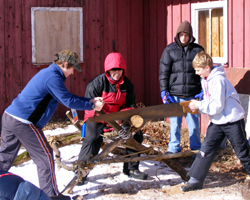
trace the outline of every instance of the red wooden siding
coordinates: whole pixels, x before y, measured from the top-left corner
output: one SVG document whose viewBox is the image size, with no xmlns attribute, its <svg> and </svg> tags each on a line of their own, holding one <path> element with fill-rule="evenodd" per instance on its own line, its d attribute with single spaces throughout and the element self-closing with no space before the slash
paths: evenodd
<svg viewBox="0 0 250 200">
<path fill-rule="evenodd" d="M 7 107 L 32 77 L 35 74 L 41 69 L 31 64 L 31 7 L 83 7 L 83 21 L 84 63 L 80 63 L 83 69 L 82 73 L 77 72 L 65 81 L 67 87 L 72 93 L 83 96 L 88 82 L 97 75 L 103 72 L 103 63 L 107 54 L 113 51 L 113 40 L 115 43 L 115 49 L 123 55 L 127 64 L 127 75 L 135 85 L 135 89 L 137 96 L 137 102 L 142 102 L 147 106 L 152 105 L 161 104 L 158 76 L 159 66 L 159 61 L 164 48 L 169 44 L 174 41 L 176 30 L 180 23 L 185 20 L 191 21 L 191 4 L 199 2 L 208 2 L 208 0 L 108 0 L 37 0 L 25 0 L 21 1 L 11 0 L 0 0 L 0 89 L 2 96 L 0 99 L 0 111 L 2 112 Z M 228 50 L 229 56 L 228 69 L 237 68 L 246 70 L 250 68 L 250 49 L 249 45 L 250 25 L 249 19 L 250 15 L 250 2 L 247 0 L 237 0 L 239 1 L 228 0 Z M 65 111 L 68 109 L 61 105 L 59 105 L 54 117 L 59 118 L 65 118 Z M 246 91 L 245 94 L 250 94 L 249 90 L 244 90 L 244 80 L 246 76 L 238 76 L 241 81 L 237 89 L 242 92 Z M 205 131 L 206 124 L 202 115 L 201 120 L 202 133 Z M 84 112 L 79 112 L 81 118 Z M 227 73 L 234 73 L 229 69 Z"/>
</svg>

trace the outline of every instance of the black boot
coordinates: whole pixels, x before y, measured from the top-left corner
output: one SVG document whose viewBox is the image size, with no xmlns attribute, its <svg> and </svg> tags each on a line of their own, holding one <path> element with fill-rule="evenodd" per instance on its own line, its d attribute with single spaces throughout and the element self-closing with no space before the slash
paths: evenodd
<svg viewBox="0 0 250 200">
<path fill-rule="evenodd" d="M 87 178 L 87 176 L 84 177 L 75 185 L 80 186 L 84 185 Z"/>
<path fill-rule="evenodd" d="M 196 190 L 202 189 L 203 187 L 203 182 L 195 183 L 190 183 L 188 182 L 185 186 L 181 186 L 181 190 L 185 192 Z"/>
<path fill-rule="evenodd" d="M 52 200 L 54 199 L 57 200 L 70 200 L 72 199 L 68 196 L 62 195 L 64 194 L 59 194 L 57 197 L 57 195 L 50 197 Z"/>
<path fill-rule="evenodd" d="M 130 170 L 127 172 L 123 172 L 130 177 L 135 178 L 133 179 L 146 180 L 148 176 L 147 174 L 142 172 L 138 170 Z"/>
<path fill-rule="evenodd" d="M 88 174 L 84 177 L 75 185 L 80 186 L 81 186 L 85 184 L 85 182 L 87 179 Z M 78 175 L 79 171 L 78 173 L 78 168 L 75 172 L 76 175 Z"/>
</svg>

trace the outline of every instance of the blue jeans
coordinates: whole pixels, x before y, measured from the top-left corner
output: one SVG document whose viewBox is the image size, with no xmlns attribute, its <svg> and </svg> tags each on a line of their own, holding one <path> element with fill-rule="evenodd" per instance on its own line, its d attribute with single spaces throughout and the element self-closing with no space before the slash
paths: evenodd
<svg viewBox="0 0 250 200">
<path fill-rule="evenodd" d="M 188 113 L 186 117 L 185 116 L 187 123 L 189 132 L 190 148 L 192 150 L 199 150 L 201 146 L 200 137 L 199 118 L 199 114 L 193 115 L 189 113 Z M 182 149 L 180 145 L 180 139 L 181 137 L 180 132 L 182 120 L 182 117 L 170 117 L 170 126 L 171 124 L 170 133 L 170 141 L 168 147 L 168 151 L 174 153 L 181 152 Z M 190 101 L 188 100 L 194 99 L 193 97 L 183 98 L 172 96 L 176 103 L 177 102 Z"/>
</svg>

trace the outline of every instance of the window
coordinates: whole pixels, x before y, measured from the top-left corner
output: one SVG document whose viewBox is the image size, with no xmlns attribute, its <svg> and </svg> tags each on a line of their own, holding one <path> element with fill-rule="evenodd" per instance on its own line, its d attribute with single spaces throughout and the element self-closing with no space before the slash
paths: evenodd
<svg viewBox="0 0 250 200">
<path fill-rule="evenodd" d="M 77 53 L 79 57 L 79 62 L 83 62 L 83 18 L 82 7 L 33 7 L 31 9 L 31 18 L 32 40 L 32 65 L 41 65 L 48 64 L 52 63 L 55 58 L 53 55 L 62 50 L 69 49 Z"/>
<path fill-rule="evenodd" d="M 228 48 L 227 31 L 228 33 L 227 26 L 227 1 L 212 1 L 214 2 L 198 3 L 191 4 L 191 23 L 193 28 L 193 32 L 194 36 L 199 44 L 203 46 L 206 52 L 212 56 L 214 63 L 228 63 Z"/>
</svg>

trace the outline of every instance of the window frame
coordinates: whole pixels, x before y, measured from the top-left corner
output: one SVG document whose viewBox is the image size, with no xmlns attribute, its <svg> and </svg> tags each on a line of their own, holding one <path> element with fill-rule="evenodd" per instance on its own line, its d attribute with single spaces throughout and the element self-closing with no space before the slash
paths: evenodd
<svg viewBox="0 0 250 200">
<path fill-rule="evenodd" d="M 36 53 L 35 36 L 35 12 L 38 11 L 74 11 L 79 12 L 80 26 L 80 44 L 79 63 L 84 63 L 83 40 L 83 11 L 82 7 L 31 7 L 31 25 L 32 49 L 31 48 L 32 54 L 32 65 L 36 65 L 41 66 L 46 65 L 46 63 L 41 63 L 41 64 L 36 62 Z"/>
<path fill-rule="evenodd" d="M 197 43 L 199 43 L 198 38 L 199 25 L 198 22 L 199 18 L 198 17 L 198 11 L 207 10 L 218 8 L 222 8 L 223 10 L 223 57 L 213 57 L 213 62 L 216 63 L 221 63 L 225 64 L 228 63 L 228 20 L 227 1 L 225 0 L 223 1 L 216 1 L 200 3 L 195 3 L 191 4 L 191 22 L 193 29 L 193 34 L 196 39 L 197 39 Z M 211 51 L 211 24 L 210 25 L 210 31 L 209 29 L 210 37 L 209 35 L 210 53 Z M 210 22 L 211 23 L 211 19 Z"/>
</svg>

